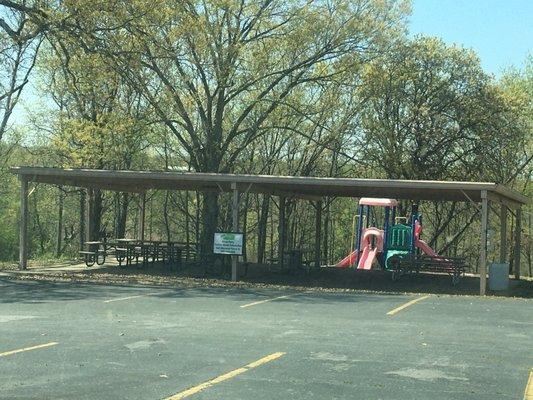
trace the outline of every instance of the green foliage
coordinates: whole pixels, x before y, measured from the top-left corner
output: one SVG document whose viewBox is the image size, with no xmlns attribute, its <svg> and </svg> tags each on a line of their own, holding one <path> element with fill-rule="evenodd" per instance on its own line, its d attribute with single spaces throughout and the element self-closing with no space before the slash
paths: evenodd
<svg viewBox="0 0 533 400">
<path fill-rule="evenodd" d="M 516 98 L 508 95 L 483 72 L 474 53 L 454 46 L 448 46 L 436 38 L 418 37 L 410 41 L 402 42 L 384 58 L 375 60 L 366 67 L 360 95 L 368 100 L 362 116 L 362 125 L 365 132 L 364 140 L 364 154 L 383 169 L 389 178 L 446 179 L 464 180 L 464 170 L 469 171 L 469 180 L 493 180 L 504 183 L 520 166 L 521 160 L 515 156 L 517 150 L 523 147 L 526 134 L 515 121 Z M 504 157 L 506 172 L 498 171 L 490 160 Z"/>
<path fill-rule="evenodd" d="M 28 19 L 24 33 L 31 39 L 46 34 L 46 41 L 39 50 L 38 70 L 42 94 L 51 98 L 56 106 L 46 116 L 33 118 L 44 129 L 33 133 L 30 147 L 13 146 L 0 177 L 4 193 L 0 201 L 0 260 L 17 257 L 17 181 L 4 170 L 10 163 L 114 169 L 152 169 L 269 174 L 486 181 L 500 182 L 531 195 L 533 63 L 530 55 L 523 68 L 509 69 L 498 82 L 483 71 L 475 53 L 431 37 L 406 38 L 408 0 L 259 1 L 215 0 L 174 2 L 167 0 L 144 1 L 69 0 L 61 2 L 29 1 L 10 7 L 10 12 Z M 149 236 L 193 241 L 210 239 L 213 228 L 228 229 L 231 219 L 228 195 L 154 192 L 149 194 Z M 59 253 L 74 254 L 80 237 L 80 191 L 60 192 L 56 187 L 33 186 L 30 201 L 31 254 L 35 257 L 57 253 L 59 199 L 64 199 L 64 222 Z M 426 218 L 425 234 L 432 245 L 449 253 L 475 253 L 479 243 L 472 233 L 474 209 L 470 205 L 434 203 L 421 205 Z M 100 229 L 132 236 L 137 233 L 137 196 L 95 191 L 90 199 Z M 252 259 L 262 239 L 272 253 L 278 242 L 276 205 L 266 197 L 246 195 L 244 224 L 253 240 L 248 251 Z M 324 243 L 329 243 L 324 252 L 330 263 L 344 254 L 350 245 L 354 204 L 352 199 L 326 200 Z M 288 199 L 288 232 L 290 245 L 308 248 L 313 239 L 314 213 L 307 203 Z M 0 42 L 9 43 L 15 39 L 4 32 Z"/>
</svg>

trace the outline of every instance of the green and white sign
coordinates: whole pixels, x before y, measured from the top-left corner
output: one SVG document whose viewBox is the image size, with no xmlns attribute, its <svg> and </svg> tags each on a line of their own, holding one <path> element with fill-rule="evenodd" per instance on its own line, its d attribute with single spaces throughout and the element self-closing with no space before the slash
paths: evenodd
<svg viewBox="0 0 533 400">
<path fill-rule="evenodd" d="M 218 232 L 214 234 L 214 254 L 220 254 L 243 255 L 243 233 L 218 233 Z"/>
</svg>

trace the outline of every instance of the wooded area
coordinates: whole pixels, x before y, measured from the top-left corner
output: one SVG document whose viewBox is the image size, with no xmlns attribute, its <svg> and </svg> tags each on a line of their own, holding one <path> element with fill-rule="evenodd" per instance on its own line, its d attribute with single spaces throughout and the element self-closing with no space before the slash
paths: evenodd
<svg viewBox="0 0 533 400">
<path fill-rule="evenodd" d="M 0 261 L 17 259 L 18 182 L 7 170 L 12 165 L 29 165 L 107 169 L 183 171 L 337 177 L 479 181 L 502 183 L 530 196 L 533 152 L 533 59 L 530 55 L 522 67 L 508 70 L 498 80 L 483 71 L 475 52 L 429 37 L 408 35 L 409 2 L 390 0 L 277 1 L 273 0 L 139 1 L 70 0 L 65 2 L 0 0 L 0 138 Z M 213 231 L 231 228 L 230 194 L 152 191 L 147 194 L 146 237 L 197 243 L 201 252 L 211 251 Z M 73 257 L 85 239 L 86 191 L 32 184 L 30 191 L 30 258 Z M 431 246 L 448 255 L 477 257 L 479 245 L 477 207 L 470 203 L 424 202 L 425 234 Z M 250 233 L 245 257 L 261 263 L 277 253 L 279 205 L 274 197 L 245 193 L 241 205 L 241 230 Z M 139 195 L 93 190 L 89 192 L 94 232 L 123 237 L 137 235 Z M 333 262 L 350 250 L 355 200 L 328 198 L 321 203 L 323 219 L 322 256 L 325 262 Z M 287 197 L 285 211 L 289 247 L 306 248 L 315 231 L 315 204 Z M 43 108 L 34 110 L 24 125 L 14 124 L 13 113 L 24 91 L 32 88 L 42 100 Z M 528 205 L 522 215 L 522 274 L 532 276 L 531 233 L 532 207 Z M 489 244 L 489 260 L 499 258 L 495 230 Z"/>
</svg>

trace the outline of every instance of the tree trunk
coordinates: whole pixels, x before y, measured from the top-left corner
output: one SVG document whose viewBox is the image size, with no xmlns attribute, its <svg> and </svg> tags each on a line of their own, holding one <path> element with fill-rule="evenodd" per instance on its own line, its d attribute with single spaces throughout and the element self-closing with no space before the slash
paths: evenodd
<svg viewBox="0 0 533 400">
<path fill-rule="evenodd" d="M 101 189 L 91 189 L 89 193 L 90 220 L 88 222 L 90 225 L 89 233 L 90 231 L 90 236 L 87 240 L 99 240 L 102 235 L 101 228 L 101 223 L 103 211 L 103 195 Z"/>
<path fill-rule="evenodd" d="M 127 215 L 129 203 L 129 193 L 120 193 L 119 196 L 119 203 L 117 220 L 116 237 L 119 238 L 126 238 L 126 229 Z"/>
<path fill-rule="evenodd" d="M 197 190 L 194 196 L 196 196 L 195 225 L 195 232 L 196 252 L 197 256 L 199 255 L 201 251 L 201 246 L 200 248 L 201 243 L 200 222 L 200 211 L 201 197 Z"/>
<path fill-rule="evenodd" d="M 245 239 L 243 245 L 243 261 L 246 262 L 248 261 L 248 250 L 246 237 L 247 237 L 248 220 L 249 198 L 249 193 L 246 193 L 244 203 L 244 207 L 242 207 L 243 213 L 242 231 L 244 234 Z"/>
<path fill-rule="evenodd" d="M 269 210 L 270 202 L 270 195 L 264 195 L 262 200 L 261 207 L 260 215 L 258 223 L 258 244 L 257 257 L 258 263 L 263 263 L 265 258 L 266 241 L 267 233 L 267 227 Z"/>
<path fill-rule="evenodd" d="M 322 244 L 323 242 L 323 255 L 328 265 L 330 263 L 329 244 L 329 236 L 330 214 L 330 199 L 326 197 L 326 206 L 324 214 L 324 223 L 323 230 L 324 234 Z"/>
<path fill-rule="evenodd" d="M 80 193 L 79 216 L 79 250 L 82 251 L 85 246 L 86 236 L 85 238 L 86 228 L 86 194 L 85 190 L 81 190 Z"/>
<path fill-rule="evenodd" d="M 203 256 L 209 255 L 213 253 L 213 238 L 218 226 L 219 206 L 218 199 L 219 201 L 219 194 L 213 192 L 203 193 L 203 198 L 202 217 L 203 227 L 201 235 L 201 252 Z"/>
<path fill-rule="evenodd" d="M 34 222 L 37 228 L 39 240 L 40 254 L 44 254 L 45 250 L 45 234 L 43 226 L 40 218 L 40 214 L 38 206 L 37 192 L 35 191 L 31 197 L 33 201 L 32 200 L 34 211 L 33 209 Z"/>
<path fill-rule="evenodd" d="M 164 216 L 164 220 L 166 235 L 166 240 L 169 241 L 171 240 L 170 223 L 169 216 L 168 207 L 170 192 L 167 190 L 165 193 L 164 207 L 163 212 Z"/>
<path fill-rule="evenodd" d="M 58 219 L 57 230 L 56 245 L 56 249 L 55 253 L 56 257 L 60 257 L 62 250 L 62 246 L 63 224 L 63 216 L 64 198 L 64 194 L 60 187 L 59 189 L 58 204 Z"/>
<path fill-rule="evenodd" d="M 185 230 L 186 252 L 186 261 L 189 261 L 190 256 L 189 251 L 190 253 L 190 226 L 189 205 L 189 191 L 185 191 Z"/>
</svg>

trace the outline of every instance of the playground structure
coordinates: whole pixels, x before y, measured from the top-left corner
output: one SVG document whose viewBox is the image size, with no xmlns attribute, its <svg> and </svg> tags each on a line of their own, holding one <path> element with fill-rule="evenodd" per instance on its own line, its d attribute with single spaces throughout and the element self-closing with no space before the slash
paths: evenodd
<svg viewBox="0 0 533 400">
<path fill-rule="evenodd" d="M 452 283 L 457 283 L 459 278 L 466 268 L 465 260 L 458 258 L 442 257 L 424 241 L 420 237 L 422 230 L 422 216 L 419 212 L 417 203 L 412 205 L 410 217 L 397 217 L 398 202 L 394 199 L 376 198 L 360 198 L 357 217 L 357 227 L 352 234 L 353 239 L 350 254 L 336 264 L 336 268 L 348 268 L 352 267 L 363 270 L 370 270 L 378 263 L 384 270 L 389 270 L 393 272 L 393 279 L 397 279 L 403 274 L 415 271 L 426 270 L 449 273 L 452 277 Z M 377 225 L 377 216 L 374 207 L 382 207 L 384 211 L 382 229 L 371 225 Z M 397 222 L 405 219 L 405 224 Z"/>
</svg>

